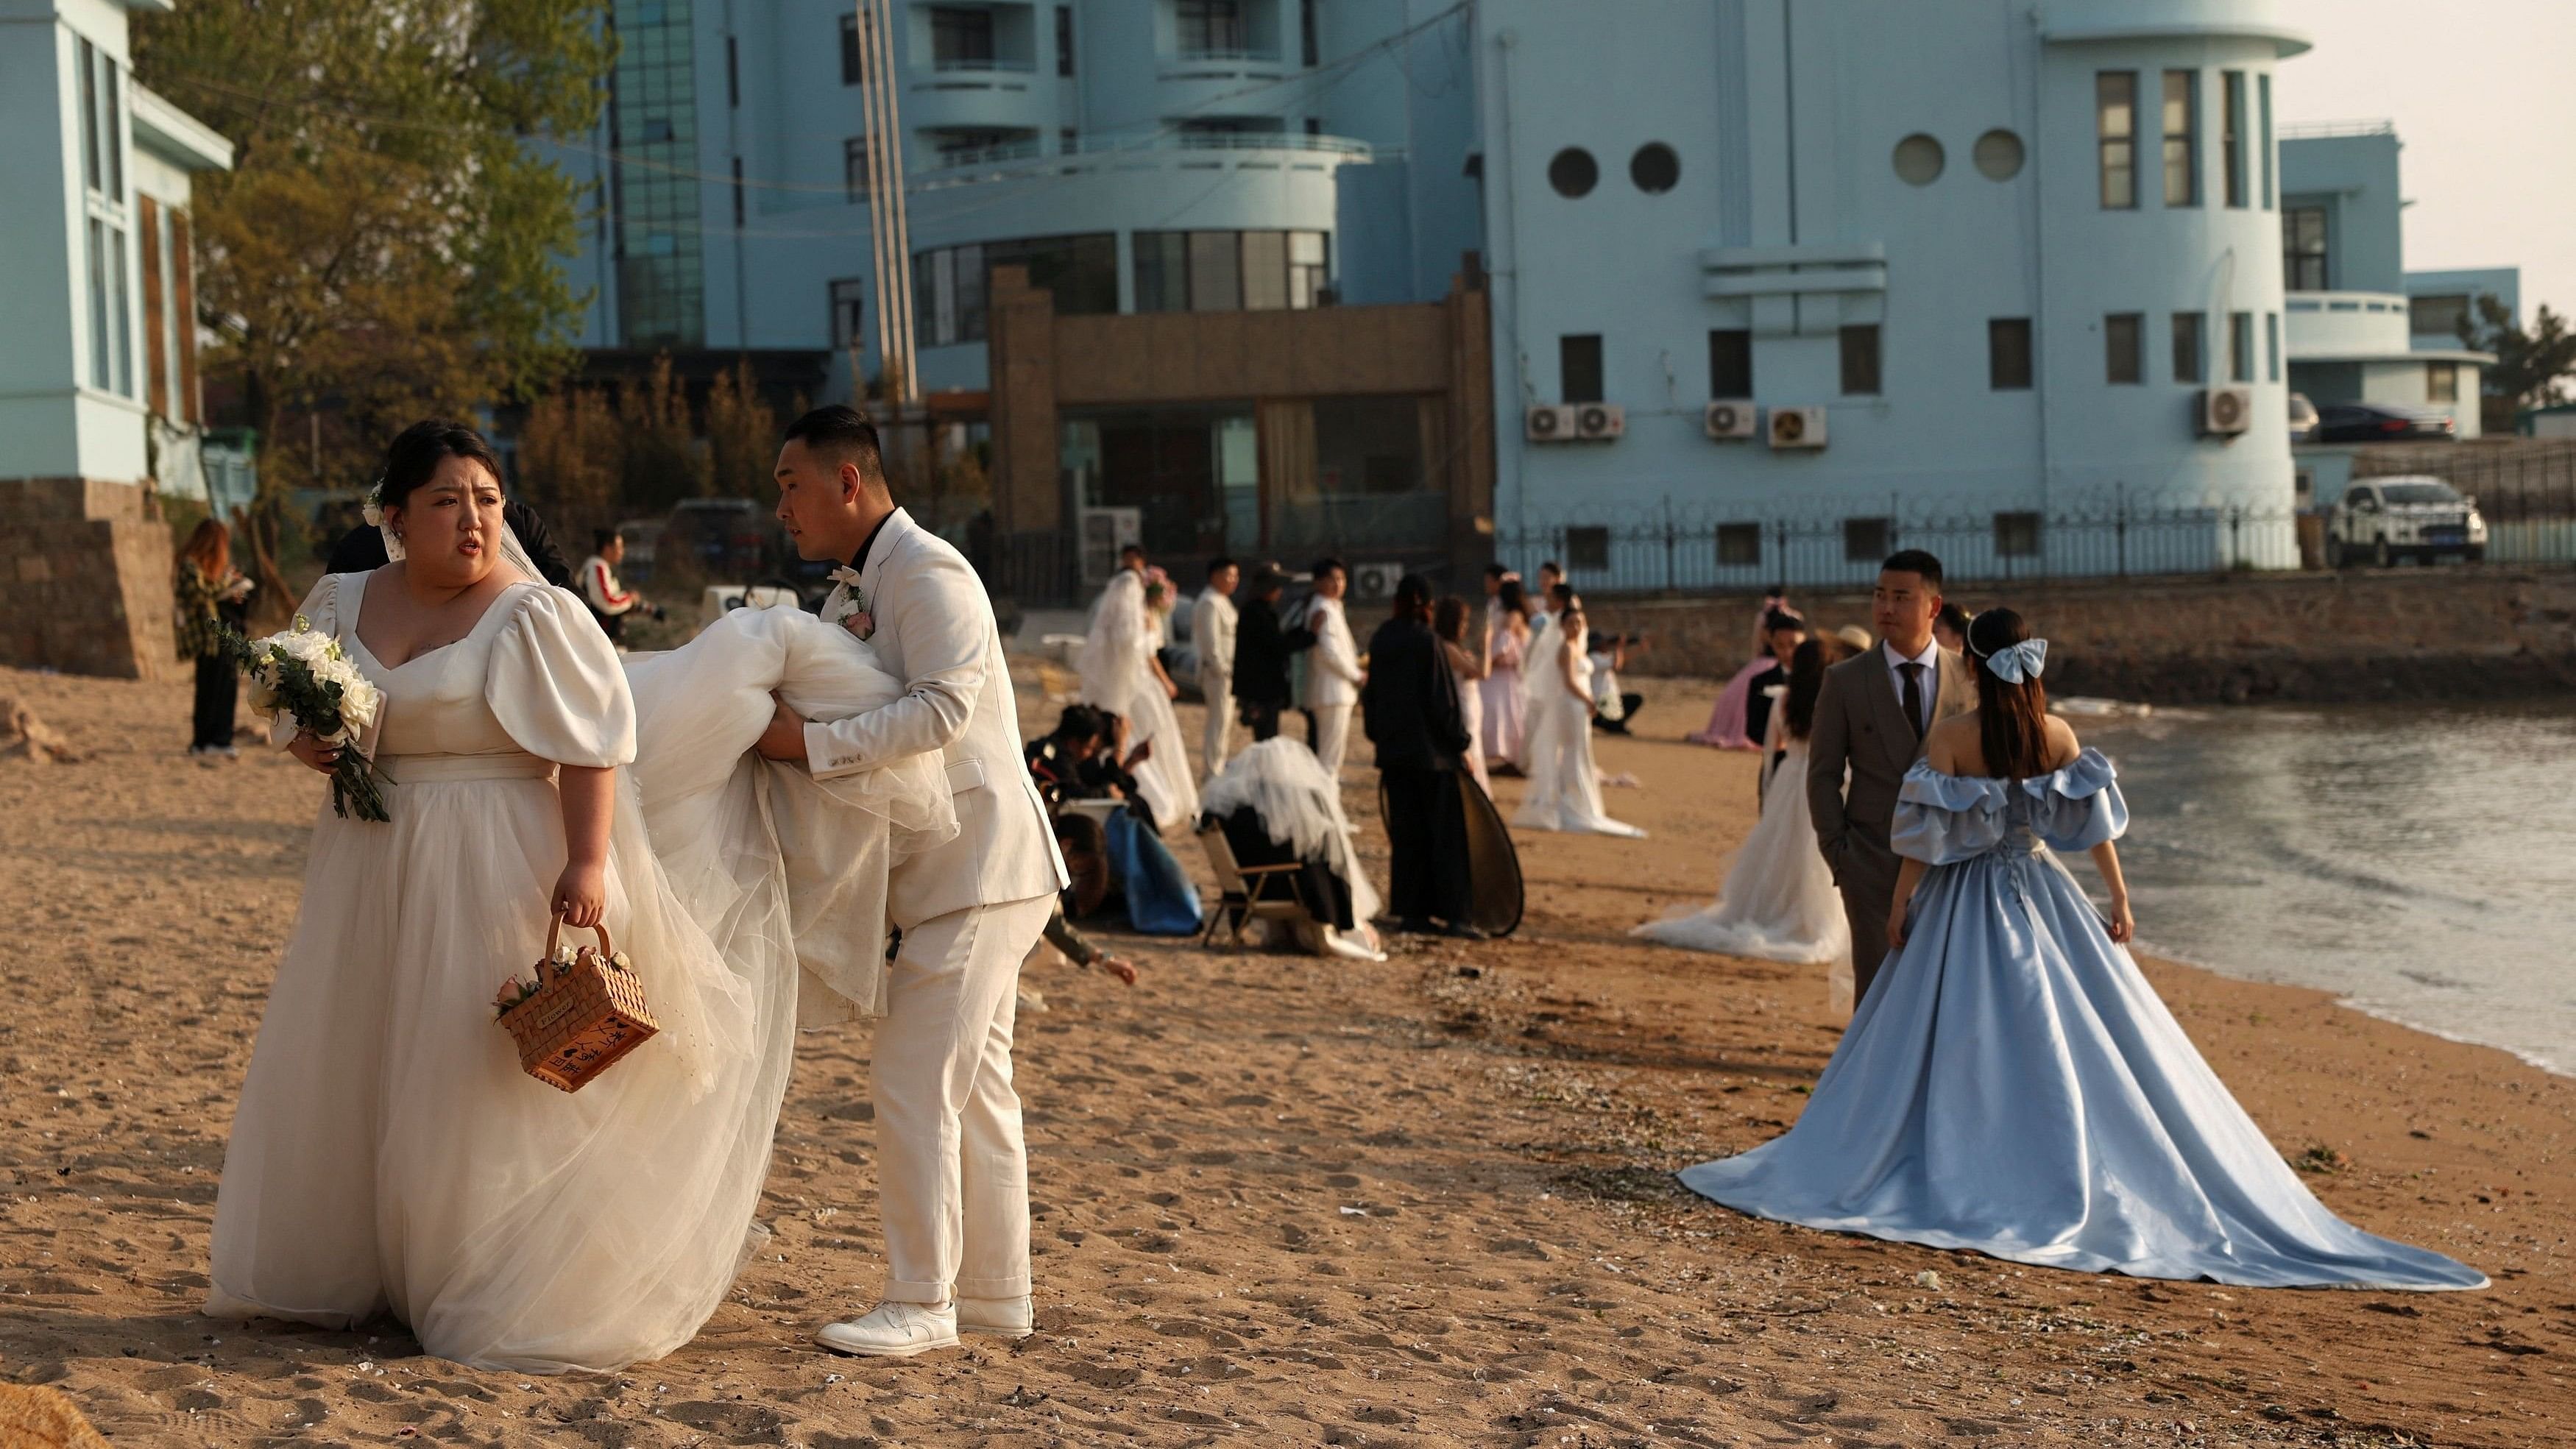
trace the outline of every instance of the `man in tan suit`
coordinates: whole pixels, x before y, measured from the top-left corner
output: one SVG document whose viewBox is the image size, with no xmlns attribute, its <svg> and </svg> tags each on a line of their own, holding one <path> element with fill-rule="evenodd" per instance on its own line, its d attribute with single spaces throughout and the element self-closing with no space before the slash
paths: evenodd
<svg viewBox="0 0 2576 1449">
<path fill-rule="evenodd" d="M 1888 951 L 1887 924 L 1900 865 L 1889 843 L 1892 816 L 1903 777 L 1922 752 L 1922 741 L 1933 724 L 1974 708 L 1976 686 L 1959 654 L 1938 645 L 1931 630 L 1942 603 L 1942 566 L 1928 551 L 1903 550 L 1885 560 L 1872 596 L 1880 644 L 1827 670 L 1816 704 L 1810 739 L 1807 790 L 1819 846 L 1842 895 L 1852 939 L 1856 1007 L 1866 996 Z"/>
</svg>

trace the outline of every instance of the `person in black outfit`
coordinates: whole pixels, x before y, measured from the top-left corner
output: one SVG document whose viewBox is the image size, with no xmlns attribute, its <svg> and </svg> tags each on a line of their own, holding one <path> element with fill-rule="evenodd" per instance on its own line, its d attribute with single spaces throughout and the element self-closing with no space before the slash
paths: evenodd
<svg viewBox="0 0 2576 1449">
<path fill-rule="evenodd" d="M 1803 617 L 1782 605 L 1766 610 L 1762 625 L 1767 648 L 1773 661 L 1768 668 L 1754 677 L 1746 704 L 1746 733 L 1759 747 L 1765 740 L 1775 700 L 1768 690 L 1788 683 L 1788 665 L 1797 648 L 1808 636 Z M 1785 755 L 1785 745 L 1770 756 L 1760 774 L 1764 779 Z M 1757 792 L 1757 813 L 1762 800 Z"/>
<path fill-rule="evenodd" d="M 1473 741 L 1463 716 L 1457 683 L 1430 625 L 1432 590 L 1424 577 L 1407 574 L 1396 587 L 1393 617 L 1377 629 L 1369 644 L 1370 669 L 1361 691 L 1364 729 L 1376 750 L 1390 850 L 1389 910 L 1403 930 L 1482 940 L 1486 934 L 1471 923 L 1472 891 L 1464 804 L 1455 778 Z"/>
<path fill-rule="evenodd" d="M 528 504 L 506 497 L 502 508 L 505 521 L 548 585 L 569 589 L 574 588 L 574 574 L 543 520 Z M 382 567 L 389 561 L 379 527 L 363 523 L 345 533 L 332 548 L 325 566 L 326 573 L 360 573 Z"/>
<path fill-rule="evenodd" d="M 1239 597 L 1233 680 L 1241 720 L 1252 731 L 1255 742 L 1276 738 L 1280 713 L 1290 702 L 1289 656 L 1314 646 L 1316 636 L 1304 627 L 1282 628 L 1277 606 L 1287 578 L 1274 563 L 1261 565 Z"/>
</svg>

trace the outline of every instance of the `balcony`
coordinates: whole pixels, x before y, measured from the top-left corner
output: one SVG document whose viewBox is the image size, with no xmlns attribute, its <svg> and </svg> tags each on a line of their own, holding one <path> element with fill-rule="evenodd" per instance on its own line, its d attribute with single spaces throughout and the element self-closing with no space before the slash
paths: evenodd
<svg viewBox="0 0 2576 1449">
<path fill-rule="evenodd" d="M 1158 132 L 1135 135 L 1084 137 L 1070 150 L 1046 151 L 1038 140 L 1021 141 L 970 152 L 952 151 L 911 178 L 911 190 L 939 189 L 1046 174 L 1073 175 L 1097 171 L 1167 169 L 1328 169 L 1343 164 L 1367 163 L 1380 155 L 1366 142 L 1352 138 L 1279 132 Z"/>
</svg>

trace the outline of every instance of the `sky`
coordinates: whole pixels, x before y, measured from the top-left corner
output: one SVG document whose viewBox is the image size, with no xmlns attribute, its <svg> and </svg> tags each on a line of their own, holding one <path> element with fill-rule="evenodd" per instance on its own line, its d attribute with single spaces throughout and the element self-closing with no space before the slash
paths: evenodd
<svg viewBox="0 0 2576 1449">
<path fill-rule="evenodd" d="M 2576 312 L 2576 0 L 2291 0 L 2288 17 L 2312 36 L 2316 48 L 2283 64 L 2277 84 L 2280 124 L 2391 119 L 2401 140 L 2401 185 L 2412 205 L 2404 212 L 2404 263 L 2409 271 L 2518 264 L 2525 326 L 2541 301 L 2561 313 Z"/>
</svg>

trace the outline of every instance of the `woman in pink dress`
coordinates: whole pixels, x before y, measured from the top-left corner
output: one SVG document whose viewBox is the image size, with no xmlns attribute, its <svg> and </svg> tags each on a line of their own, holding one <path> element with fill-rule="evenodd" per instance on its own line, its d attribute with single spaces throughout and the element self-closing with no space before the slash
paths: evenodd
<svg viewBox="0 0 2576 1449">
<path fill-rule="evenodd" d="M 1487 633 L 1488 674 L 1476 686 L 1482 697 L 1482 730 L 1480 742 L 1486 762 L 1505 764 L 1519 757 L 1524 737 L 1523 659 L 1530 636 L 1530 605 L 1520 580 L 1508 576 L 1501 585 Z"/>
<path fill-rule="evenodd" d="M 1775 593 L 1766 597 L 1753 622 L 1753 657 L 1724 686 L 1705 729 L 1686 736 L 1686 741 L 1722 749 L 1759 750 L 1762 742 L 1749 727 L 1749 709 L 1758 677 L 1782 668 L 1788 651 L 1774 648 L 1770 616 L 1777 612 L 1796 620 L 1802 618 L 1787 603 L 1784 595 Z"/>
</svg>

